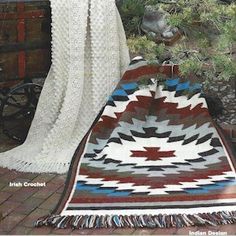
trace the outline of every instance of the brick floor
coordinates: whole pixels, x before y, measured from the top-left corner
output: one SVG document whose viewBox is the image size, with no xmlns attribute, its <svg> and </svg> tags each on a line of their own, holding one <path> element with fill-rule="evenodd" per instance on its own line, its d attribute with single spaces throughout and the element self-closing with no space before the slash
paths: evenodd
<svg viewBox="0 0 236 236">
<path fill-rule="evenodd" d="M 103 228 L 101 229 L 91 230 L 91 235 L 114 235 L 113 231 L 116 229 L 112 228 L 108 228 L 110 229 Z"/>
<path fill-rule="evenodd" d="M 72 233 L 73 229 L 69 228 L 70 229 L 54 229 L 52 230 L 52 234 L 61 235 L 68 235 Z"/>
<path fill-rule="evenodd" d="M 78 229 L 74 230 L 70 229 L 53 229 L 49 227 L 35 228 L 33 226 L 34 221 L 39 217 L 49 214 L 53 210 L 59 199 L 63 190 L 66 177 L 66 175 L 37 174 L 27 173 L 21 173 L 14 171 L 10 171 L 0 167 L 0 234 L 17 235 L 43 235 L 52 234 L 63 235 L 95 235 L 188 235 L 190 231 L 210 232 L 227 232 L 228 235 L 236 235 L 236 224 L 230 225 L 224 225 L 216 227 L 188 227 L 179 229 L 175 228 L 163 229 L 134 229 L 130 228 L 120 229 Z M 46 182 L 46 187 L 42 188 L 28 188 L 22 187 L 14 188 L 9 188 L 9 181 L 13 180 L 24 182 L 22 181 L 42 182 Z M 11 179 L 7 182 L 8 177 Z"/>
<path fill-rule="evenodd" d="M 178 229 L 173 227 L 174 228 L 162 229 L 156 229 L 154 233 L 152 234 L 157 235 L 175 235 Z M 179 235 L 183 235 L 181 234 L 183 233 L 179 234 Z"/>
<path fill-rule="evenodd" d="M 74 230 L 69 234 L 74 235 L 91 235 L 94 230 L 89 229 L 85 229 L 81 230 L 83 229 L 77 230 L 78 229 Z"/>
<path fill-rule="evenodd" d="M 35 192 L 37 192 L 37 189 L 29 188 L 24 187 L 24 188 L 19 189 L 16 193 L 15 191 L 15 194 L 12 194 L 11 198 L 9 198 L 11 201 L 24 202 L 29 199 L 30 199 L 31 196 L 34 195 Z"/>
<path fill-rule="evenodd" d="M 177 229 L 178 228 L 160 229 L 133 229 L 129 228 L 121 229 L 78 229 L 74 230 L 70 229 L 53 229 L 48 227 L 36 228 L 33 227 L 33 223 L 37 218 L 48 214 L 55 206 L 63 191 L 66 175 L 44 174 L 26 173 L 22 173 L 4 168 L 0 168 L 0 235 L 4 234 L 13 235 L 39 235 L 48 234 L 69 235 L 67 234 L 76 235 L 189 235 L 189 232 L 197 231 L 204 232 L 212 231 L 219 232 L 227 232 L 228 235 L 236 235 L 236 224 L 228 225 L 224 225 L 216 227 L 188 227 Z M 18 181 L 22 182 L 26 181 L 39 182 L 46 182 L 46 188 L 25 188 L 9 187 L 9 181 Z M 5 137 L 0 128 L 0 153 L 14 147 L 16 143 Z"/>
<path fill-rule="evenodd" d="M 33 228 L 29 233 L 32 235 L 46 235 L 51 233 L 52 231 L 52 229 L 48 227 L 42 227 L 40 228 Z"/>
<path fill-rule="evenodd" d="M 183 227 L 185 228 L 176 229 L 176 230 L 175 234 L 178 235 L 189 235 L 191 231 L 192 232 L 196 232 L 198 229 L 198 227 Z"/>
<path fill-rule="evenodd" d="M 231 224 L 233 225 L 224 225 L 219 228 L 219 231 L 222 232 L 227 232 L 228 235 L 236 235 L 236 224 Z"/>
<path fill-rule="evenodd" d="M 12 212 L 11 214 L 7 216 L 2 220 L 1 220 L 0 224 L 0 228 L 4 231 L 9 232 L 23 220 L 26 216 L 27 215 L 17 214 L 19 213 L 14 213 Z"/>
<path fill-rule="evenodd" d="M 129 234 L 127 235 L 132 234 L 135 232 L 135 229 L 130 228 L 130 229 L 119 228 L 121 229 L 115 229 L 113 232 L 113 234 L 118 235 L 126 235 Z"/>
<path fill-rule="evenodd" d="M 31 230 L 32 232 L 32 229 L 30 228 L 25 227 L 21 226 L 19 226 L 15 227 L 12 231 L 11 230 L 9 234 L 12 235 L 26 235 L 30 233 Z"/>
<path fill-rule="evenodd" d="M 52 208 L 56 207 L 57 204 L 60 198 L 61 194 L 55 192 L 54 194 L 53 194 L 45 201 L 38 207 L 41 209 L 54 209 Z"/>
<path fill-rule="evenodd" d="M 12 193 L 2 192 L 1 190 L 0 195 L 0 204 L 4 203 L 5 201 L 9 199 L 12 195 Z"/>
<path fill-rule="evenodd" d="M 3 219 L 4 218 L 8 215 L 20 205 L 20 204 L 21 203 L 12 201 L 8 200 L 10 201 L 6 201 L 0 205 L 0 211 L 2 215 Z"/>
<path fill-rule="evenodd" d="M 14 180 L 18 178 L 20 178 L 20 177 L 22 173 L 14 171 L 11 171 L 7 172 L 5 174 L 1 175 L 1 183 L 4 183 L 9 184 L 9 182 Z"/>
<path fill-rule="evenodd" d="M 151 235 L 155 234 L 155 231 L 157 230 L 153 229 L 137 229 L 132 233 L 135 235 Z"/>
<path fill-rule="evenodd" d="M 50 210 L 45 210 L 36 208 L 34 211 L 33 211 L 28 215 L 27 215 L 21 223 L 22 226 L 29 227 L 33 228 L 33 225 L 36 220 L 40 217 L 45 216 L 43 215 L 48 215 L 50 212 Z"/>
</svg>

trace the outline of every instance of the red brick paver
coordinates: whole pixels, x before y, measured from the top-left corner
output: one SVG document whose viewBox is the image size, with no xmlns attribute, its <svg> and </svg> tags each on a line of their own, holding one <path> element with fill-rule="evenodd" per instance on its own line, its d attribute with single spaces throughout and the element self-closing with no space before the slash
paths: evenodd
<svg viewBox="0 0 236 236">
<path fill-rule="evenodd" d="M 129 235 L 134 233 L 135 231 L 135 229 L 131 228 L 130 229 L 124 228 L 118 228 L 120 229 L 115 229 L 113 232 L 113 234 L 118 235 L 127 235 L 128 234 Z"/>
<path fill-rule="evenodd" d="M 1 204 L 10 198 L 12 195 L 11 193 L 3 192 L 1 190 L 0 195 L 0 204 Z"/>
<path fill-rule="evenodd" d="M 6 174 L 1 175 L 1 183 L 5 183 L 8 185 L 10 184 L 8 183 L 18 178 L 20 178 L 20 177 L 22 173 L 14 171 L 9 171 L 5 173 Z"/>
<path fill-rule="evenodd" d="M 39 174 L 37 173 L 22 173 L 21 176 L 21 178 L 31 180 L 35 179 L 38 175 L 39 177 Z"/>
<path fill-rule="evenodd" d="M 39 228 L 33 228 L 30 232 L 31 235 L 46 235 L 51 233 L 52 231 L 52 229 L 48 227 L 41 227 Z"/>
<path fill-rule="evenodd" d="M 48 215 L 50 211 L 51 210 L 45 210 L 36 208 L 35 210 L 30 213 L 30 214 L 25 217 L 21 224 L 22 225 L 26 227 L 30 227 L 33 228 L 33 225 L 36 220 L 40 217 L 45 216 L 43 215 Z"/>
<path fill-rule="evenodd" d="M 143 235 L 188 235 L 190 231 L 196 231 L 205 232 L 212 231 L 227 232 L 228 235 L 236 235 L 236 224 L 230 225 L 224 225 L 216 227 L 189 227 L 177 229 L 178 228 L 160 229 L 146 229 L 148 228 L 138 229 L 126 228 L 122 229 L 118 228 L 104 229 L 55 229 L 48 227 L 34 228 L 33 223 L 40 217 L 50 213 L 58 202 L 64 188 L 64 182 L 66 178 L 66 175 L 22 173 L 14 171 L 10 171 L 0 167 L 0 234 L 19 235 L 19 234 L 26 235 L 45 235 L 49 234 L 66 235 Z M 15 181 L 42 182 L 46 182 L 46 187 L 40 188 L 29 188 L 27 187 L 10 189 L 9 182 L 13 180 Z"/>
<path fill-rule="evenodd" d="M 70 235 L 73 230 L 74 229 L 68 228 L 70 229 L 53 229 L 52 234 L 61 235 Z"/>
<path fill-rule="evenodd" d="M 106 229 L 107 228 L 103 228 L 101 229 L 91 230 L 91 235 L 114 235 L 113 231 L 116 230 L 114 228 L 110 228 Z"/>
<path fill-rule="evenodd" d="M 54 209 L 54 206 L 55 208 L 60 198 L 61 194 L 57 193 L 52 194 L 46 201 L 45 201 L 38 207 L 41 209 Z"/>
<path fill-rule="evenodd" d="M 91 235 L 93 231 L 94 231 L 96 230 L 86 229 L 76 229 L 74 230 L 69 234 L 74 235 Z"/>
<path fill-rule="evenodd" d="M 20 202 L 24 202 L 31 197 L 34 193 L 38 191 L 37 189 L 31 188 L 22 187 L 22 188 L 15 192 L 16 193 L 12 195 L 10 199 L 12 201 Z"/>
<path fill-rule="evenodd" d="M 136 235 L 151 235 L 155 234 L 155 231 L 157 230 L 153 229 L 148 229 L 144 228 L 146 229 L 139 229 L 135 230 L 133 234 Z"/>
<path fill-rule="evenodd" d="M 0 227 L 3 231 L 8 232 L 9 232 L 25 218 L 25 215 L 20 214 L 16 213 L 11 213 L 11 214 L 7 216 L 2 220 L 1 219 L 0 226 Z"/>
<path fill-rule="evenodd" d="M 198 228 L 196 227 L 185 227 L 177 229 L 176 230 L 176 235 L 188 235 L 192 232 L 196 232 Z"/>
<path fill-rule="evenodd" d="M 231 224 L 233 225 L 224 225 L 220 226 L 219 231 L 222 232 L 227 232 L 227 235 L 236 235 L 236 224 Z"/>
<path fill-rule="evenodd" d="M 32 229 L 30 228 L 25 227 L 21 226 L 19 226 L 15 227 L 12 231 L 11 230 L 9 234 L 12 235 L 26 235 L 30 233 L 31 230 L 32 232 Z"/>
<path fill-rule="evenodd" d="M 0 211 L 3 218 L 4 218 L 8 215 L 20 205 L 20 203 L 18 202 L 10 201 L 6 201 L 0 205 Z"/>
<path fill-rule="evenodd" d="M 156 229 L 154 233 L 154 235 L 175 235 L 178 229 L 173 227 L 174 228 L 160 229 Z M 179 235 L 183 235 L 181 234 L 183 233 L 179 234 Z"/>
<path fill-rule="evenodd" d="M 5 168 L 0 168 L 0 176 L 4 174 L 5 174 L 10 171 L 9 169 Z"/>
</svg>

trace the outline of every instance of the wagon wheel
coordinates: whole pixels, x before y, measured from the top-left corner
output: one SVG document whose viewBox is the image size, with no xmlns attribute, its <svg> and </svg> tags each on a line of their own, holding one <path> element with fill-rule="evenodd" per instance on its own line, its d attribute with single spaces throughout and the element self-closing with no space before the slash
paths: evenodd
<svg viewBox="0 0 236 236">
<path fill-rule="evenodd" d="M 18 86 L 10 91 L 4 100 L 0 109 L 0 117 L 2 121 L 3 131 L 7 136 L 21 143 L 25 141 L 27 135 L 33 118 L 34 116 L 38 101 L 42 88 L 42 86 L 32 83 L 23 84 Z"/>
</svg>

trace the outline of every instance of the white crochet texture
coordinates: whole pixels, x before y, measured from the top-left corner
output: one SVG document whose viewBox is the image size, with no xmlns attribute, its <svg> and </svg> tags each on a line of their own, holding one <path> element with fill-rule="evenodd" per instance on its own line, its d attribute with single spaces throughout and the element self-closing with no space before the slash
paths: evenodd
<svg viewBox="0 0 236 236">
<path fill-rule="evenodd" d="M 129 63 L 129 57 L 125 34 L 121 20 L 115 4 L 115 0 L 51 0 L 52 18 L 52 64 L 44 85 L 39 101 L 35 116 L 28 134 L 26 141 L 21 145 L 9 151 L 0 154 L 0 166 L 25 172 L 33 172 L 64 173 L 68 171 L 71 159 L 78 145 L 92 124 L 109 95 L 112 91 Z"/>
</svg>

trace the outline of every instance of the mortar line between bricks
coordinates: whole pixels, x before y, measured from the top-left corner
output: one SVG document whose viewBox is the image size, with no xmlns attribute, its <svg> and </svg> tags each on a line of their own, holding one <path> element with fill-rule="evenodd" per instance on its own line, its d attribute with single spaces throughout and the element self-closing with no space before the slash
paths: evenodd
<svg viewBox="0 0 236 236">
<path fill-rule="evenodd" d="M 20 203 L 19 204 L 19 205 L 11 210 L 12 211 L 6 212 L 8 213 L 4 216 L 2 218 L 0 221 L 0 222 L 7 217 L 12 213 L 15 212 L 16 208 L 19 207 Z M 1 203 L 0 207 L 2 205 Z"/>
<path fill-rule="evenodd" d="M 37 206 L 34 207 L 36 208 L 32 208 L 31 211 L 30 210 L 27 214 L 27 216 L 31 214 L 31 213 L 37 209 L 39 209 L 39 205 Z M 44 199 L 42 203 L 40 203 L 41 205 L 44 201 Z M 37 199 L 41 199 L 39 198 L 34 198 Z M 24 205 L 24 204 L 25 203 L 21 204 Z M 31 196 L 32 196 L 32 195 L 31 194 Z M 26 199 L 26 201 L 27 201 L 27 200 Z M 17 208 L 16 207 L 16 209 L 17 209 Z"/>
<path fill-rule="evenodd" d="M 28 235 L 32 235 L 32 232 L 36 229 L 40 229 L 38 228 L 32 227 L 31 230 L 26 234 Z M 56 234 L 53 234 L 53 228 L 50 228 L 49 234 L 48 232 L 47 235 L 52 235 L 50 234 L 54 235 Z M 48 226 L 47 228 L 49 228 Z"/>
<path fill-rule="evenodd" d="M 8 171 L 4 173 L 2 173 L 0 174 L 0 178 L 11 171 L 9 169 L 8 170 L 7 168 Z M 2 168 L 2 167 L 1 166 L 1 168 Z"/>
<path fill-rule="evenodd" d="M 25 226 L 17 224 L 9 233 L 15 229 L 15 228 L 20 227 L 24 227 L 30 229 L 28 233 L 27 234 L 27 235 L 31 235 L 31 233 L 34 229 L 38 229 L 32 224 L 32 227 L 30 227 L 23 225 Z M 49 234 L 51 234 L 53 230 L 53 228 L 50 228 L 50 230 Z M 29 215 L 31 214 L 29 214 L 24 218 L 22 219 L 23 220 L 18 223 L 22 223 L 20 222 L 24 221 L 24 219 Z"/>
<path fill-rule="evenodd" d="M 51 179 L 48 181 L 50 182 L 59 177 L 61 175 L 59 174 L 57 175 L 56 175 Z"/>
<path fill-rule="evenodd" d="M 13 194 L 12 194 L 0 204 L 0 206 L 6 202 L 7 200 L 13 196 Z"/>
<path fill-rule="evenodd" d="M 56 193 L 56 191 L 62 186 L 59 186 L 56 190 L 55 188 L 55 192 L 54 190 L 50 195 L 45 198 L 43 199 L 45 200 L 37 207 L 40 208 L 40 205 L 41 205 L 46 201 L 55 193 Z M 39 190 L 35 193 L 33 194 L 35 194 L 39 192 L 41 190 Z M 58 199 L 58 201 L 59 201 L 59 200 Z M 53 210 L 53 209 L 52 208 L 52 210 Z"/>
<path fill-rule="evenodd" d="M 51 196 L 57 192 L 55 192 L 51 195 L 46 199 L 44 199 L 46 200 L 42 202 L 37 208 L 43 210 L 45 210 L 45 208 L 41 208 L 41 207 Z M 52 210 L 53 212 L 57 204 L 50 209 L 50 215 L 52 212 Z M 60 196 L 57 201 L 58 203 L 60 199 Z M 61 194 L 60 193 L 60 195 L 61 195 Z"/>
<path fill-rule="evenodd" d="M 5 188 L 7 186 L 2 186 L 1 188 L 0 186 L 0 191 L 2 191 L 4 187 Z"/>
<path fill-rule="evenodd" d="M 41 209 L 44 210 L 46 209 L 40 207 L 52 196 L 52 195 L 56 193 L 56 191 L 63 185 L 58 186 L 50 195 L 49 195 L 45 198 L 44 199 L 42 203 L 38 205 L 36 209 Z M 53 207 L 53 209 L 50 209 L 50 211 L 51 213 L 54 209 L 56 207 Z M 35 193 L 33 194 L 35 194 L 39 192 L 41 190 L 39 190 Z M 29 215 L 28 213 L 29 216 L 35 209 L 33 210 L 32 211 Z M 60 195 L 62 194 L 61 192 Z M 59 199 L 58 200 L 59 202 Z"/>
<path fill-rule="evenodd" d="M 40 210 L 44 210 L 45 209 L 41 209 L 40 206 L 38 206 L 35 208 L 26 215 L 22 220 L 22 221 L 18 222 L 21 223 L 23 221 L 29 216 L 35 211 L 38 209 Z M 29 233 L 30 235 L 30 233 L 34 228 L 33 224 L 35 223 L 33 221 L 32 223 L 32 227 L 27 227 L 29 226 L 22 225 L 23 227 L 32 228 L 32 229 Z M 22 226 L 18 224 L 17 223 L 16 227 L 18 226 Z"/>
<path fill-rule="evenodd" d="M 19 226 L 20 226 L 20 224 L 27 216 L 26 214 L 25 217 L 20 220 L 13 228 L 13 229 L 6 233 L 8 233 L 8 234 L 14 229 Z M 3 220 L 2 218 L 1 222 Z M 6 217 L 5 216 L 5 218 L 6 218 Z"/>
<path fill-rule="evenodd" d="M 25 199 L 22 201 L 25 202 L 26 201 L 36 193 L 39 191 L 39 189 L 37 192 L 33 192 L 33 190 L 30 195 Z M 21 187 L 20 186 L 19 190 L 15 191 L 17 192 L 12 193 L 12 196 L 16 196 L 18 192 L 22 190 L 23 189 L 25 188 Z"/>
<path fill-rule="evenodd" d="M 52 197 L 50 196 L 54 193 L 51 193 L 50 195 L 45 198 L 42 199 L 44 199 L 44 203 L 49 197 Z M 40 190 L 39 190 L 35 193 L 33 194 L 37 194 Z"/>
<path fill-rule="evenodd" d="M 9 185 L 3 183 L 3 185 L 4 186 L 0 187 L 0 191 L 1 190 L 7 186 Z M 1 181 L 0 183 L 2 183 Z M 0 178 L 1 178 L 1 177 L 0 176 Z"/>
<path fill-rule="evenodd" d="M 56 191 L 63 185 L 58 186 L 55 190 L 54 189 L 52 193 L 45 198 L 43 198 L 44 200 L 38 207 L 39 209 L 39 206 L 43 204 L 43 202 L 47 201 L 49 197 L 50 198 L 55 192 L 56 194 Z M 38 189 L 38 191 L 37 191 L 31 195 L 29 196 L 32 197 L 33 196 L 43 189 L 42 187 L 42 189 Z M 51 180 L 50 180 L 46 182 L 45 180 L 46 184 L 46 187 L 44 187 L 46 190 L 47 186 L 47 182 L 48 184 Z M 32 181 L 33 183 L 33 180 L 39 176 L 39 175 L 33 179 Z M 34 198 L 38 198 L 40 197 L 36 197 Z M 57 177 L 56 175 L 55 178 Z"/>
<path fill-rule="evenodd" d="M 11 179 L 7 182 L 9 186 L 9 182 L 15 181 L 16 179 L 20 177 L 20 175 L 18 176 L 16 176 L 12 179 Z M 8 175 L 7 174 L 6 172 L 3 176 L 4 178 L 4 175 Z M 1 175 L 1 177 L 2 177 L 2 176 Z"/>
<path fill-rule="evenodd" d="M 54 177 L 50 179 L 45 178 L 47 184 L 52 185 L 52 190 L 47 190 L 49 191 L 49 195 L 47 197 L 43 198 L 45 197 L 39 198 L 43 200 L 42 201 L 37 207 L 31 210 L 26 214 L 22 213 L 19 212 L 19 216 L 20 214 L 22 217 L 22 219 L 14 225 L 12 225 L 13 227 L 8 233 L 7 231 L 8 235 L 11 231 L 17 230 L 17 228 L 21 227 L 25 227 L 29 229 L 29 232 L 26 233 L 29 234 L 35 229 L 33 226 L 33 221 L 32 223 L 32 227 L 27 226 L 23 225 L 23 223 L 29 215 L 33 214 L 33 212 L 37 209 L 41 209 L 40 206 L 42 205 L 55 194 L 61 195 L 63 193 L 57 193 L 57 191 L 65 184 L 61 183 L 58 183 L 58 185 L 55 181 L 55 184 L 50 182 L 57 180 L 58 177 L 60 177 L 60 175 L 55 175 L 57 176 L 52 176 Z M 43 189 L 37 189 L 36 193 L 32 191 L 32 195 L 31 193 L 24 201 L 19 204 L 22 205 L 25 203 L 36 194 Z M 11 197 L 16 196 L 17 196 L 17 192 L 21 190 L 19 189 L 18 191 L 14 192 L 10 192 L 10 195 L 1 203 L 3 204 L 7 202 Z M 13 216 L 18 214 L 15 209 L 14 209 L 2 218 L 1 220 L 3 220 L 8 217 Z M 30 182 L 34 182 L 36 179 L 37 178 L 41 179 L 40 178 L 41 175 L 40 174 L 29 180 Z M 49 234 L 53 234 L 53 229 L 51 229 L 49 233 Z M 16 176 L 13 181 L 21 176 Z M 1 189 L 8 185 L 4 183 L 4 185 Z M 47 187 L 43 187 L 46 189 L 47 189 Z M 54 209 L 49 209 L 50 211 Z M 43 175 L 42 178 L 43 180 Z M 1 180 L 0 182 L 1 184 Z M 55 185 L 55 189 L 54 187 Z"/>
<path fill-rule="evenodd" d="M 31 180 L 32 183 L 36 178 L 37 178 L 43 174 L 41 174 L 39 173 L 36 177 Z M 50 181 L 56 177 L 57 177 L 57 175 L 53 177 L 53 178 L 46 181 L 44 182 L 46 183 L 50 182 Z"/>
<path fill-rule="evenodd" d="M 40 207 L 55 193 L 52 193 L 52 195 L 51 195 L 47 198 L 45 198 L 45 201 L 44 201 L 40 204 L 39 205 L 37 208 L 42 210 L 46 210 L 45 209 Z M 53 209 L 51 209 L 50 212 L 51 213 Z M 59 201 L 59 200 L 58 199 L 58 201 Z"/>
<path fill-rule="evenodd" d="M 29 229 L 31 229 L 31 227 L 28 227 L 20 225 L 16 225 L 8 234 L 9 234 L 13 231 L 18 227 L 23 227 Z M 26 234 L 29 235 L 30 235 L 30 233 L 34 228 L 32 230 L 28 230 L 30 231 Z"/>
<path fill-rule="evenodd" d="M 45 201 L 55 193 L 62 185 L 61 185 L 57 187 L 54 192 L 47 197 L 46 196 Z M 48 183 L 53 179 L 59 176 L 57 175 L 51 179 L 47 181 L 45 181 L 46 185 L 45 189 L 46 187 L 47 189 L 47 183 Z M 42 190 L 40 188 L 38 191 L 33 194 L 33 195 L 39 192 L 40 191 Z M 32 183 L 34 179 L 36 179 L 39 175 L 38 176 L 33 179 L 32 178 Z"/>
</svg>

